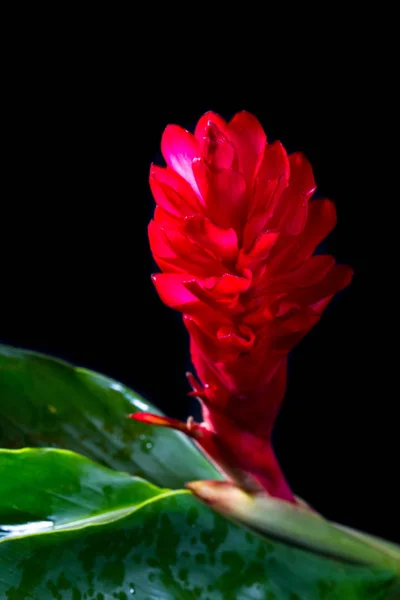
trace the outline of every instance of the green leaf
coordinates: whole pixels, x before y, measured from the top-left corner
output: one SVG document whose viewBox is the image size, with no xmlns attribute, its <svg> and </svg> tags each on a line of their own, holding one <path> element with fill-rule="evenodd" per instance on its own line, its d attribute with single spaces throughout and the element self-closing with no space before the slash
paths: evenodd
<svg viewBox="0 0 400 600">
<path fill-rule="evenodd" d="M 324 556 L 358 564 L 369 564 L 400 571 L 400 548 L 383 540 L 331 523 L 320 515 L 309 508 L 282 501 L 265 494 L 251 495 L 229 482 L 213 481 L 190 482 L 188 486 L 198 498 L 223 514 L 263 535 L 267 535 Z"/>
<path fill-rule="evenodd" d="M 65 362 L 39 354 L 0 345 L 0 447 L 12 448 L 53 446 L 73 450 L 114 469 L 142 476 L 159 485 L 172 488 L 182 487 L 186 482 L 195 479 L 219 479 L 220 475 L 186 436 L 174 430 L 153 427 L 126 419 L 127 414 L 141 411 L 160 412 L 140 396 L 120 383 L 86 369 L 76 368 Z"/>
<path fill-rule="evenodd" d="M 400 591 L 399 579 L 393 571 L 349 564 L 320 557 L 315 554 L 260 537 L 232 523 L 203 505 L 187 490 L 165 491 L 129 475 L 113 472 L 73 453 L 52 449 L 0 450 L 0 520 L 3 536 L 0 540 L 0 598 L 10 600 L 192 600 L 198 598 L 204 600 L 380 600 L 395 599 Z"/>
</svg>

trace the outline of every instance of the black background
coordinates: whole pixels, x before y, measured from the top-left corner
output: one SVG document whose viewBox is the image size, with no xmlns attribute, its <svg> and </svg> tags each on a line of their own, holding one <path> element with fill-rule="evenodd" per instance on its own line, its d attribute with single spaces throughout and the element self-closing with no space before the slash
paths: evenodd
<svg viewBox="0 0 400 600">
<path fill-rule="evenodd" d="M 382 271 L 394 255 L 384 249 L 390 220 L 395 219 L 395 188 L 387 189 L 391 172 L 386 163 L 391 123 L 386 100 L 389 93 L 378 70 L 371 72 L 369 57 L 350 56 L 338 65 L 334 56 L 322 69 L 315 56 L 292 55 L 293 76 L 285 69 L 281 84 L 263 63 L 228 61 L 232 68 L 226 71 L 223 61 L 211 60 L 209 47 L 200 59 L 175 60 L 179 46 L 159 49 L 156 62 L 151 41 L 140 50 L 119 44 L 117 31 L 112 42 L 106 37 L 77 51 L 70 39 L 65 49 L 38 43 L 25 52 L 5 93 L 9 108 L 3 117 L 8 130 L 1 221 L 2 277 L 0 341 L 49 353 L 112 376 L 128 384 L 171 415 L 183 418 L 190 412 L 198 416 L 198 409 L 188 397 L 184 372 L 190 365 L 187 338 L 179 315 L 161 305 L 149 278 L 155 268 L 147 242 L 147 226 L 154 208 L 147 182 L 150 161 L 162 164 L 159 147 L 162 131 L 168 123 L 178 123 L 191 130 L 202 113 L 211 109 L 230 119 L 237 110 L 247 109 L 257 115 L 271 140 L 280 139 L 289 152 L 303 150 L 313 164 L 319 193 L 336 201 L 339 224 L 323 247 L 356 270 L 353 284 L 332 302 L 321 322 L 291 354 L 287 395 L 274 433 L 277 452 L 293 489 L 331 519 L 396 540 L 398 436 L 396 419 L 397 375 L 389 360 L 395 307 Z"/>
</svg>

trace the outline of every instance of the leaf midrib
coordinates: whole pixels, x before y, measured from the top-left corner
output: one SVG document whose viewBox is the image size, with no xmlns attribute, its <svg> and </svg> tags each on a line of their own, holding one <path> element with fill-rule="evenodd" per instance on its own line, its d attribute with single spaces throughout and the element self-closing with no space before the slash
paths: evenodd
<svg viewBox="0 0 400 600">
<path fill-rule="evenodd" d="M 65 531 L 71 531 L 84 530 L 92 527 L 96 527 L 114 522 L 139 511 L 145 507 L 165 498 L 192 494 L 187 490 L 171 490 L 148 499 L 133 507 L 129 506 L 93 515 L 84 519 L 80 519 L 64 523 L 51 528 L 51 529 L 35 532 L 19 535 L 13 535 L 6 537 L 0 539 L 0 544 L 7 543 L 15 540 L 59 533 Z"/>
</svg>

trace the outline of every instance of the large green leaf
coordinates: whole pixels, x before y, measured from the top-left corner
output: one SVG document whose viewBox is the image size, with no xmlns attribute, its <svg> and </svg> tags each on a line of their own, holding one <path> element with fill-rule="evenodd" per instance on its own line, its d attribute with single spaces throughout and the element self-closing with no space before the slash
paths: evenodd
<svg viewBox="0 0 400 600">
<path fill-rule="evenodd" d="M 74 367 L 65 362 L 28 351 L 0 346 L 0 447 L 11 448 L 46 446 L 65 448 L 81 453 L 114 469 L 142 476 L 156 484 L 172 488 L 182 487 L 185 482 L 195 479 L 219 479 L 219 474 L 187 437 L 177 431 L 153 427 L 126 419 L 126 414 L 144 410 L 159 413 L 156 409 L 137 394 L 118 382 L 88 370 Z"/>
<path fill-rule="evenodd" d="M 395 599 L 400 592 L 399 580 L 393 570 L 354 565 L 320 557 L 315 554 L 260 537 L 232 523 L 200 503 L 187 491 L 171 491 L 161 490 L 139 479 L 111 471 L 73 453 L 52 449 L 28 450 L 0 450 L 0 520 L 3 536 L 0 540 L 0 598 L 7 600 L 184 600 L 378 600 Z"/>
<path fill-rule="evenodd" d="M 259 534 L 271 536 L 287 543 L 307 549 L 323 556 L 360 564 L 372 564 L 393 569 L 400 572 L 400 547 L 388 542 L 330 522 L 308 507 L 285 502 L 265 494 L 249 494 L 229 482 L 221 481 L 200 481 L 188 483 L 188 487 L 196 496 L 222 514 L 231 518 Z"/>
</svg>

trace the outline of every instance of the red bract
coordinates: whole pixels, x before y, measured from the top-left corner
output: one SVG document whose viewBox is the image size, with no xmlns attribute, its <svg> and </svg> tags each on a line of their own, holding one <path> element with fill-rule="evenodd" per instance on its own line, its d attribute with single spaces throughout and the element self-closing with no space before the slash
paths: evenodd
<svg viewBox="0 0 400 600">
<path fill-rule="evenodd" d="M 166 168 L 151 166 L 150 183 L 157 207 L 149 228 L 150 245 L 155 259 L 163 273 L 152 276 L 162 301 L 181 312 L 190 335 L 191 357 L 201 384 L 191 378 L 193 393 L 201 400 L 204 420 L 202 424 L 184 423 L 145 414 L 134 415 L 137 419 L 178 428 L 190 434 L 228 476 L 248 488 L 260 487 L 274 495 L 294 502 L 294 497 L 282 474 L 270 444 L 271 430 L 285 391 L 287 354 L 315 324 L 334 294 L 350 283 L 352 272 L 348 266 L 336 265 L 333 256 L 323 255 L 312 256 L 314 251 L 336 224 L 335 206 L 327 199 L 309 201 L 316 187 L 311 166 L 302 153 L 288 155 L 280 142 L 268 143 L 258 119 L 246 112 L 240 112 L 228 123 L 210 111 L 198 121 L 194 135 L 175 125 L 167 126 L 162 138 L 162 151 L 167 164 Z"/>
</svg>

